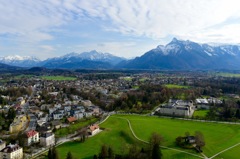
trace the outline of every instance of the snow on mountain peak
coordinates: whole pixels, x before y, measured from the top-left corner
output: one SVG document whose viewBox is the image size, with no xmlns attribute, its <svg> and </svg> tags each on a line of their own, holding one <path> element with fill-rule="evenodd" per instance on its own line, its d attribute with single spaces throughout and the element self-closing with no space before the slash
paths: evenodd
<svg viewBox="0 0 240 159">
<path fill-rule="evenodd" d="M 13 61 L 20 61 L 29 60 L 36 61 L 40 61 L 38 58 L 29 56 L 24 56 L 14 55 L 12 56 L 8 56 L 0 57 L 0 60 L 3 61 L 10 61 L 8 62 Z"/>
</svg>

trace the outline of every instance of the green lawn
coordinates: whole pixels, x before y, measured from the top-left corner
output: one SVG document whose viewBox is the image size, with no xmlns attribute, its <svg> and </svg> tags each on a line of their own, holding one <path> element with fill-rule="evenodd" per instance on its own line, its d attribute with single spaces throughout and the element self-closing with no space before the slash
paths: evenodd
<svg viewBox="0 0 240 159">
<path fill-rule="evenodd" d="M 128 123 L 124 120 L 110 117 L 107 121 L 108 122 L 102 123 L 100 127 L 106 129 L 95 136 L 87 139 L 85 143 L 75 142 L 69 142 L 62 145 L 57 148 L 58 151 L 60 155 L 60 159 L 65 159 L 66 156 L 68 151 L 71 151 L 74 157 L 84 159 L 92 159 L 94 154 L 98 154 L 100 151 L 101 145 L 105 144 L 111 146 L 115 152 L 119 154 L 125 153 L 129 150 L 128 149 L 131 144 L 136 143 L 140 145 L 144 145 L 145 144 L 139 142 L 134 139 L 128 127 Z"/>
<path fill-rule="evenodd" d="M 132 77 L 124 77 L 123 80 L 128 81 L 132 81 Z"/>
<path fill-rule="evenodd" d="M 47 80 L 59 81 L 70 80 L 76 80 L 77 78 L 76 77 L 72 77 L 58 76 L 41 76 L 42 79 Z"/>
<path fill-rule="evenodd" d="M 231 159 L 236 158 L 236 157 L 239 153 L 240 148 L 240 144 L 239 146 L 237 146 L 223 153 L 218 156 L 215 156 L 217 157 L 213 159 Z"/>
<path fill-rule="evenodd" d="M 16 76 L 13 78 L 17 79 L 30 78 L 35 76 L 33 75 L 25 75 L 24 74 Z"/>
<path fill-rule="evenodd" d="M 240 74 L 230 73 L 226 73 L 222 72 L 220 73 L 216 73 L 217 76 L 228 77 L 235 77 L 239 78 L 240 76 Z"/>
<path fill-rule="evenodd" d="M 102 144 L 111 145 L 117 153 L 122 153 L 127 151 L 130 143 L 137 143 L 141 146 L 145 145 L 135 140 L 130 131 L 126 120 L 117 117 L 121 117 L 129 119 L 132 125 L 133 130 L 138 137 L 144 140 L 148 141 L 149 138 L 152 132 L 157 132 L 161 134 L 164 138 L 163 146 L 167 146 L 173 148 L 178 148 L 175 144 L 175 138 L 179 136 L 183 136 L 187 130 L 190 134 L 194 134 L 195 131 L 201 131 L 205 138 L 206 145 L 203 149 L 204 154 L 210 157 L 222 150 L 234 145 L 240 141 L 240 125 L 232 125 L 212 123 L 191 121 L 187 121 L 175 119 L 154 117 L 147 116 L 121 115 L 115 115 L 110 117 L 107 121 L 100 126 L 101 128 L 105 128 L 105 130 L 99 134 L 89 139 L 84 143 L 72 142 L 66 143 L 60 146 L 58 150 L 62 159 L 64 158 L 70 149 L 75 157 L 86 159 L 90 159 L 93 155 L 98 153 Z M 170 159 L 174 158 L 179 159 L 183 159 L 187 158 L 192 159 L 197 158 L 193 156 L 171 150 L 162 149 L 163 154 L 164 158 Z M 223 155 L 228 156 L 232 159 L 238 158 L 237 154 L 237 150 L 233 149 L 233 154 L 229 152 L 225 152 Z M 185 150 L 192 153 L 197 153 L 193 150 Z"/>
<path fill-rule="evenodd" d="M 173 84 L 167 84 L 163 86 L 166 86 L 164 87 L 170 88 L 181 89 L 185 88 L 186 89 L 190 87 L 188 86 L 179 85 Z"/>
<path fill-rule="evenodd" d="M 87 126 L 96 122 L 99 119 L 93 118 L 88 120 L 83 119 L 79 121 L 78 121 L 75 123 L 70 125 L 69 127 L 63 128 L 60 129 L 55 132 L 55 136 L 58 137 L 62 137 L 68 135 L 66 134 L 71 134 L 75 132 L 75 131 Z"/>
<path fill-rule="evenodd" d="M 193 117 L 206 117 L 206 116 L 209 111 L 210 110 L 197 110 L 195 111 L 194 112 Z"/>
</svg>

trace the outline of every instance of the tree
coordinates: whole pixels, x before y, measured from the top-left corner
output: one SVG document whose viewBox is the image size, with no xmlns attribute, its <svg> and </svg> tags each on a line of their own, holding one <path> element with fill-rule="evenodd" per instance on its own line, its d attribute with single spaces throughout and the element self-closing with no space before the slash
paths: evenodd
<svg viewBox="0 0 240 159">
<path fill-rule="evenodd" d="M 106 159 L 108 156 L 108 150 L 106 145 L 102 145 L 100 154 L 99 155 L 99 159 Z"/>
<path fill-rule="evenodd" d="M 162 136 L 160 134 L 154 133 L 153 133 L 150 138 L 150 143 L 149 141 L 150 145 L 150 153 L 151 151 L 150 157 L 153 159 L 161 159 L 162 157 L 162 155 L 160 147 L 161 143 L 163 140 Z"/>
<path fill-rule="evenodd" d="M 111 147 L 109 147 L 108 150 L 108 158 L 110 159 L 114 159 L 114 153 Z"/>
<path fill-rule="evenodd" d="M 236 112 L 235 117 L 239 119 L 240 119 L 240 109 L 237 109 Z"/>
<path fill-rule="evenodd" d="M 55 146 L 52 148 L 52 159 L 59 159 L 58 153 Z"/>
<path fill-rule="evenodd" d="M 199 148 L 200 151 L 202 147 L 206 145 L 205 144 L 204 137 L 202 133 L 198 131 L 196 131 L 195 134 L 195 139 L 196 147 Z"/>
<path fill-rule="evenodd" d="M 55 146 L 53 147 L 51 147 L 48 152 L 48 159 L 59 159 L 59 157 L 56 149 Z"/>
<path fill-rule="evenodd" d="M 73 159 L 73 157 L 71 153 L 72 152 L 68 152 L 66 159 Z"/>
<path fill-rule="evenodd" d="M 53 159 L 52 156 L 52 148 L 49 148 L 48 155 L 48 159 Z"/>
<path fill-rule="evenodd" d="M 93 159 L 98 159 L 97 155 L 95 154 L 93 157 Z"/>
</svg>

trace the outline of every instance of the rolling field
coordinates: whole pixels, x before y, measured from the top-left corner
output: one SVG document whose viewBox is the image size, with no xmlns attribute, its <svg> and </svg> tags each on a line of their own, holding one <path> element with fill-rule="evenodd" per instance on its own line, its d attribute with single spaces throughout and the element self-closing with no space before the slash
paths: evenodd
<svg viewBox="0 0 240 159">
<path fill-rule="evenodd" d="M 228 77 L 233 77 L 240 78 L 240 74 L 234 73 L 226 73 L 222 72 L 220 73 L 216 73 L 217 76 Z"/>
<path fill-rule="evenodd" d="M 168 84 L 164 85 L 165 87 L 169 88 L 180 89 L 184 89 L 182 88 L 186 89 L 190 87 L 188 86 L 179 85 L 173 84 Z"/>
<path fill-rule="evenodd" d="M 99 153 L 101 145 L 106 144 L 111 145 L 116 153 L 126 153 L 129 146 L 129 144 L 137 143 L 141 147 L 147 145 L 136 140 L 132 134 L 130 130 L 126 119 L 130 119 L 129 120 L 136 135 L 147 142 L 152 132 L 156 132 L 160 133 L 164 137 L 164 141 L 162 145 L 167 147 L 174 148 L 192 153 L 197 155 L 201 155 L 192 150 L 180 149 L 175 144 L 175 138 L 179 136 L 183 136 L 188 130 L 193 136 L 195 131 L 201 131 L 205 138 L 206 145 L 203 149 L 203 153 L 207 156 L 210 157 L 223 150 L 236 144 L 240 141 L 240 125 L 233 125 L 213 123 L 202 122 L 188 121 L 175 119 L 144 116 L 126 115 L 115 115 L 110 117 L 106 122 L 100 125 L 101 128 L 105 128 L 105 130 L 99 134 L 86 140 L 86 143 L 72 142 L 66 143 L 57 148 L 62 159 L 64 158 L 70 149 L 74 156 L 78 158 L 89 159 L 95 154 Z M 172 150 L 162 148 L 164 159 L 172 158 L 183 159 L 187 158 L 192 159 L 199 158 L 190 155 Z M 214 158 L 221 158 L 221 157 L 234 159 L 238 159 L 237 151 L 239 150 L 239 146 L 232 149 L 221 154 Z"/>
<path fill-rule="evenodd" d="M 58 76 L 41 76 L 42 79 L 47 80 L 59 81 L 70 80 L 76 80 L 77 78 L 76 77 L 72 77 Z"/>
<path fill-rule="evenodd" d="M 126 153 L 130 145 L 136 143 L 140 145 L 144 145 L 144 144 L 138 141 L 133 137 L 126 121 L 119 120 L 115 118 L 109 118 L 106 122 L 100 125 L 100 127 L 106 129 L 95 136 L 92 137 L 87 139 L 84 143 L 76 142 L 69 142 L 62 145 L 57 148 L 58 151 L 60 155 L 59 155 L 61 159 L 65 159 L 68 152 L 69 151 L 71 151 L 74 157 L 84 159 L 92 159 L 94 154 L 98 154 L 100 151 L 101 146 L 104 144 L 111 146 L 116 153 Z"/>
</svg>

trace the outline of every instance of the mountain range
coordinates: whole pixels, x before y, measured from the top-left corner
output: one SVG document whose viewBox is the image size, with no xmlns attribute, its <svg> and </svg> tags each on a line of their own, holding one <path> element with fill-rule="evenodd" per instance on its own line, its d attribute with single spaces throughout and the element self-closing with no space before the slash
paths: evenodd
<svg viewBox="0 0 240 159">
<path fill-rule="evenodd" d="M 187 40 L 188 41 L 178 40 L 175 37 L 171 42 L 164 46 L 160 45 L 153 49 L 147 52 L 143 55 L 132 60 L 122 62 L 122 63 L 118 64 L 118 68 L 135 69 L 159 69 L 172 70 L 207 69 L 240 69 L 240 45 L 218 45 L 200 44 Z"/>
<path fill-rule="evenodd" d="M 160 45 L 153 49 L 147 52 L 141 56 L 130 60 L 120 57 L 115 56 L 111 54 L 98 52 L 94 50 L 89 52 L 77 53 L 71 53 L 60 57 L 50 58 L 46 60 L 42 61 L 36 58 L 30 57 L 22 57 L 18 56 L 12 57 L 9 56 L 0 58 L 0 63 L 2 63 L 14 66 L 30 67 L 37 66 L 49 68 L 59 68 L 76 69 L 80 68 L 93 69 L 153 69 L 176 70 L 182 70 L 209 69 L 240 69 L 240 45 L 218 44 L 220 45 L 204 44 L 200 44 L 189 40 L 185 41 L 174 38 L 171 42 L 166 45 Z"/>
</svg>

